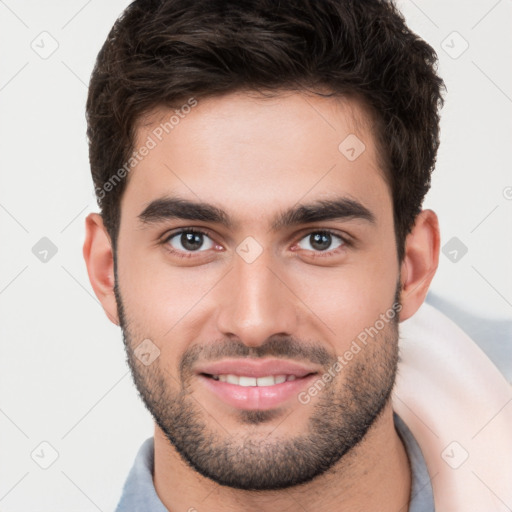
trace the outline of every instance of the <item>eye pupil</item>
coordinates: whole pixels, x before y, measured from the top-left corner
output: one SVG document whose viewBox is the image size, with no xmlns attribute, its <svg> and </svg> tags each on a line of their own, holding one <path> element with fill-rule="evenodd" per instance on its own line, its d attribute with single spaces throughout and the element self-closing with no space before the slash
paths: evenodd
<svg viewBox="0 0 512 512">
<path fill-rule="evenodd" d="M 203 235 L 199 233 L 185 232 L 180 236 L 181 240 L 180 241 L 183 247 L 187 250 L 193 251 L 198 249 L 202 246 L 203 242 Z"/>
<path fill-rule="evenodd" d="M 332 242 L 331 238 L 332 238 L 330 234 L 326 233 L 317 233 L 310 235 L 311 239 L 311 246 L 317 250 L 323 251 L 329 248 Z"/>
</svg>

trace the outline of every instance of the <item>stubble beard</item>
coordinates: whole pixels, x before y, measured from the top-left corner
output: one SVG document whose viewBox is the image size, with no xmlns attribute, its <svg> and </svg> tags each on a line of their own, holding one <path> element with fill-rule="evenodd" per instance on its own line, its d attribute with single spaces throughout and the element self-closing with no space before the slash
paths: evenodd
<svg viewBox="0 0 512 512">
<path fill-rule="evenodd" d="M 187 464 L 200 474 L 221 485 L 238 489 L 263 491 L 283 489 L 306 483 L 330 470 L 361 441 L 389 402 L 395 380 L 398 361 L 398 315 L 361 349 L 336 377 L 326 384 L 310 406 L 312 410 L 303 433 L 290 437 L 286 429 L 289 420 L 293 421 L 293 410 L 287 419 L 281 409 L 255 411 L 239 410 L 236 414 L 241 427 L 236 434 L 229 434 L 222 426 L 222 418 L 212 418 L 193 396 L 193 373 L 189 370 L 199 354 L 204 352 L 204 347 L 193 346 L 181 356 L 179 375 L 172 375 L 160 365 L 160 358 L 147 367 L 138 360 L 133 350 L 141 340 L 130 328 L 134 323 L 126 315 L 116 277 L 115 292 L 127 358 L 136 387 L 146 407 L 166 437 Z M 269 341 L 261 351 L 231 342 L 216 348 L 216 353 L 228 356 L 236 354 L 259 355 L 296 358 L 301 351 L 300 343 L 285 339 Z M 282 421 L 270 436 L 258 435 L 256 427 L 272 421 L 279 423 L 279 416 L 284 416 Z M 328 371 L 338 360 L 319 346 L 316 350 Z M 305 407 L 297 401 L 296 407 Z"/>
</svg>

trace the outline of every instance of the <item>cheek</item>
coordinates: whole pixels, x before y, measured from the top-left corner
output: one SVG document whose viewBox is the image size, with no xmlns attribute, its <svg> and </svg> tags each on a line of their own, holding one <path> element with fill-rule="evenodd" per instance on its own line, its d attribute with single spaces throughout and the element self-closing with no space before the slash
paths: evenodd
<svg viewBox="0 0 512 512">
<path fill-rule="evenodd" d="M 298 295 L 304 299 L 310 310 L 326 324 L 332 337 L 336 340 L 337 350 L 345 347 L 364 329 L 374 325 L 381 315 L 390 309 L 393 305 L 398 277 L 398 272 L 393 259 L 365 258 L 365 261 L 335 269 L 324 269 L 298 274 Z"/>
<path fill-rule="evenodd" d="M 155 340 L 161 349 L 166 348 L 170 339 L 176 348 L 183 336 L 176 336 L 177 332 L 182 334 L 192 320 L 198 318 L 206 306 L 208 294 L 220 276 L 214 271 L 207 272 L 200 267 L 176 268 L 166 263 L 164 256 L 158 250 L 143 252 L 126 244 L 119 250 L 118 265 L 119 285 L 126 317 L 130 322 L 130 331 L 138 335 Z"/>
</svg>

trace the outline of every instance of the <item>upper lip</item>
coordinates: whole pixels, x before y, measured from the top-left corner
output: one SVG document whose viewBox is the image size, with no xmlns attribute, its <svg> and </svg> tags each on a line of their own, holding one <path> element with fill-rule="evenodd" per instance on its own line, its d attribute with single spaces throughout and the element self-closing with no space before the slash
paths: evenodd
<svg viewBox="0 0 512 512">
<path fill-rule="evenodd" d="M 309 374 L 317 373 L 317 369 L 305 365 L 297 362 L 280 359 L 225 359 L 213 363 L 209 363 L 197 366 L 195 373 L 213 375 L 223 375 L 230 374 L 240 376 L 246 376 L 258 378 L 266 376 L 289 375 L 293 375 L 298 378 L 303 377 Z"/>
</svg>

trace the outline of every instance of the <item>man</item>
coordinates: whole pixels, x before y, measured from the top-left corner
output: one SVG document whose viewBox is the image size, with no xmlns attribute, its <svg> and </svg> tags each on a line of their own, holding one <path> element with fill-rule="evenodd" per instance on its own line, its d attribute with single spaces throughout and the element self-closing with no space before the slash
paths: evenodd
<svg viewBox="0 0 512 512">
<path fill-rule="evenodd" d="M 380 1 L 157 1 L 143 0 L 132 3 L 117 21 L 98 56 L 91 80 L 87 109 L 91 167 L 101 212 L 87 217 L 84 253 L 91 283 L 110 320 L 122 327 L 127 357 L 138 391 L 155 421 L 155 436 L 144 443 L 127 481 L 117 510 L 224 511 L 344 510 L 423 511 L 434 510 L 433 473 L 405 420 L 406 410 L 398 415 L 391 399 L 399 364 L 398 323 L 412 317 L 422 305 L 438 264 L 439 230 L 435 212 L 420 209 L 436 159 L 443 83 L 435 72 L 436 52 L 407 28 L 402 17 L 391 3 Z"/>
</svg>

